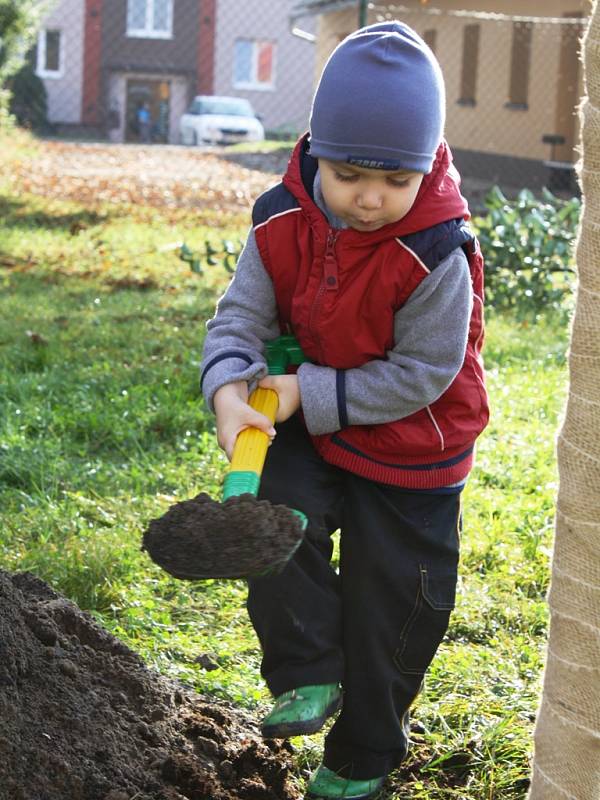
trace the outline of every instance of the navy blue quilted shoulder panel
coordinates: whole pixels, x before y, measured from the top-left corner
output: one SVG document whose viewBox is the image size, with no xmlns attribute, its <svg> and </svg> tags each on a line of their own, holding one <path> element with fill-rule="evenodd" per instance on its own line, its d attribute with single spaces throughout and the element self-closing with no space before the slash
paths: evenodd
<svg viewBox="0 0 600 800">
<path fill-rule="evenodd" d="M 473 241 L 475 236 L 464 219 L 460 218 L 440 223 L 422 231 L 401 237 L 402 242 L 415 253 L 431 272 L 455 249 Z"/>
<path fill-rule="evenodd" d="M 264 222 L 272 216 L 289 210 L 298 207 L 299 203 L 296 199 L 281 182 L 259 196 L 254 205 L 252 213 L 252 221 L 254 227 Z"/>
</svg>

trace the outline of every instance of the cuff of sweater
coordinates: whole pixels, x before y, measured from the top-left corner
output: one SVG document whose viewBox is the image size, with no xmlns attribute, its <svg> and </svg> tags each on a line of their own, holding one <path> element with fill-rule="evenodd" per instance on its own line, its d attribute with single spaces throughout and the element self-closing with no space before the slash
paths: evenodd
<svg viewBox="0 0 600 800">
<path fill-rule="evenodd" d="M 313 435 L 320 435 L 336 431 L 341 428 L 339 404 L 339 391 L 340 375 L 344 376 L 344 372 L 331 368 L 305 363 L 298 368 L 298 376 L 302 410 L 308 431 Z M 341 415 L 345 414 L 345 397 L 343 398 L 344 409 Z"/>
<path fill-rule="evenodd" d="M 250 358 L 231 355 L 225 356 L 217 361 L 210 362 L 204 366 L 201 375 L 201 391 L 210 410 L 214 413 L 213 399 L 215 394 L 223 385 L 243 380 L 249 382 L 249 392 L 253 389 L 257 381 L 266 376 L 268 372 L 266 364 L 258 362 L 251 362 Z"/>
</svg>

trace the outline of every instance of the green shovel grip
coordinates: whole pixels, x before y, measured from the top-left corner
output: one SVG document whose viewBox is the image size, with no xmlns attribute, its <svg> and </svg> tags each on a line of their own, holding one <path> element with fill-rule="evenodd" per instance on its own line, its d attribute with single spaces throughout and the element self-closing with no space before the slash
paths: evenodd
<svg viewBox="0 0 600 800">
<path fill-rule="evenodd" d="M 302 364 L 306 359 L 301 348 L 294 336 L 286 334 L 266 343 L 266 351 L 268 371 L 270 375 L 282 375 L 286 373 L 288 366 Z M 224 483 L 222 496 L 224 500 L 247 493 L 257 496 L 259 490 L 261 474 L 257 472 L 246 470 L 232 470 L 226 476 Z M 300 511 L 291 509 L 300 519 L 304 530 L 308 523 L 307 517 Z"/>
</svg>

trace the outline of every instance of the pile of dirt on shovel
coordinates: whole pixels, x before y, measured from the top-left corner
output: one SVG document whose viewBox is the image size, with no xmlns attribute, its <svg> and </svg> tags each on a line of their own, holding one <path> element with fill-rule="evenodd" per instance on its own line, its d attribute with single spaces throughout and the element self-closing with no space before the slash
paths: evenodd
<svg viewBox="0 0 600 800">
<path fill-rule="evenodd" d="M 299 796 L 290 783 L 291 754 L 288 744 L 262 740 L 251 717 L 229 704 L 211 701 L 149 670 L 138 656 L 76 606 L 29 573 L 11 574 L 0 571 L 0 800 L 234 800 L 295 800 Z"/>
</svg>

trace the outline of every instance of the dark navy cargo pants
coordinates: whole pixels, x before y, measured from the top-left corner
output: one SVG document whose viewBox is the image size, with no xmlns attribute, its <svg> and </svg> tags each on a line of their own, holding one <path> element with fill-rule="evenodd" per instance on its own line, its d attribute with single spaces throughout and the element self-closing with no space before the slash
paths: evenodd
<svg viewBox="0 0 600 800">
<path fill-rule="evenodd" d="M 305 540 L 280 575 L 249 580 L 248 610 L 263 649 L 262 674 L 274 696 L 297 686 L 341 682 L 344 694 L 343 709 L 325 739 L 325 765 L 349 778 L 364 779 L 385 775 L 399 764 L 407 752 L 406 713 L 420 688 L 425 673 L 445 633 L 455 598 L 458 562 L 460 495 L 418 493 L 370 481 L 325 463 L 315 451 L 302 423 L 295 417 L 281 425 L 269 451 L 261 482 L 260 497 L 304 511 L 309 520 Z M 331 565 L 332 547 L 331 534 L 341 529 L 339 573 Z"/>
</svg>

